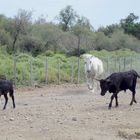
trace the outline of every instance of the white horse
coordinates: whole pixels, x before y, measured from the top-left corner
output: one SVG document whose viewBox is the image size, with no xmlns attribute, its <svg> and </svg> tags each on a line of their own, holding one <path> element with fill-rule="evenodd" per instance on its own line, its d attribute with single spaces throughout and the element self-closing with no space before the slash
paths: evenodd
<svg viewBox="0 0 140 140">
<path fill-rule="evenodd" d="M 87 85 L 89 90 L 92 90 L 94 92 L 95 83 L 96 79 L 100 79 L 102 75 L 104 70 L 103 69 L 103 62 L 98 58 L 90 54 L 84 54 L 83 57 L 84 57 L 85 65 L 85 73 Z"/>
</svg>

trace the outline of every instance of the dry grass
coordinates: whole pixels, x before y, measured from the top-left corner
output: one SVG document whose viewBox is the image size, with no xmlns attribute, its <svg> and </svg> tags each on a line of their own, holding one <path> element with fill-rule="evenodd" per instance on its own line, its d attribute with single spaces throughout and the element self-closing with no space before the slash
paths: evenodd
<svg viewBox="0 0 140 140">
<path fill-rule="evenodd" d="M 138 129 L 127 129 L 119 130 L 118 133 L 119 136 L 127 139 L 140 139 L 140 128 L 136 128 Z"/>
</svg>

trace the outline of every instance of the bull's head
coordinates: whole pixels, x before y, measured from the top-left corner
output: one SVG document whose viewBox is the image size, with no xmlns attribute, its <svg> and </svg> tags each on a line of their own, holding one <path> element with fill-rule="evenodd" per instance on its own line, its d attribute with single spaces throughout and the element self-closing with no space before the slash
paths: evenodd
<svg viewBox="0 0 140 140">
<path fill-rule="evenodd" d="M 105 94 L 108 90 L 110 81 L 107 79 L 101 79 L 100 81 L 99 79 L 100 83 L 101 93 L 100 93 L 103 97 Z"/>
</svg>

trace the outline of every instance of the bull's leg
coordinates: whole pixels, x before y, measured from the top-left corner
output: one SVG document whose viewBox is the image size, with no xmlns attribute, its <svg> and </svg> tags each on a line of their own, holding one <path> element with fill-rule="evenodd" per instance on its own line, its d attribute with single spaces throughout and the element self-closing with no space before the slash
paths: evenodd
<svg viewBox="0 0 140 140">
<path fill-rule="evenodd" d="M 115 96 L 116 102 L 116 107 L 118 107 L 118 96 L 117 95 Z"/>
<path fill-rule="evenodd" d="M 110 100 L 109 107 L 107 108 L 111 109 L 112 105 L 112 102 L 115 96 L 114 93 L 111 97 L 111 102 Z"/>
<path fill-rule="evenodd" d="M 137 103 L 137 102 L 134 95 L 134 102 Z"/>
<path fill-rule="evenodd" d="M 11 95 L 11 96 L 13 103 L 13 108 L 15 108 L 15 106 L 14 95 Z"/>
<path fill-rule="evenodd" d="M 136 92 L 134 90 L 133 95 L 133 100 L 136 104 L 137 102 L 135 98 L 135 96 Z"/>
<path fill-rule="evenodd" d="M 12 97 L 13 104 L 13 108 L 15 108 L 15 104 L 14 95 L 14 91 L 13 90 L 10 90 L 9 94 L 10 92 L 10 95 L 11 99 Z"/>
<path fill-rule="evenodd" d="M 4 104 L 3 110 L 7 108 L 6 107 L 8 100 L 7 94 L 8 93 L 4 94 L 5 102 L 5 106 Z"/>
<path fill-rule="evenodd" d="M 131 106 L 133 103 L 133 102 L 137 103 L 136 98 L 135 100 L 135 96 L 136 92 L 134 90 L 132 93 L 132 99 L 130 103 Z"/>
</svg>

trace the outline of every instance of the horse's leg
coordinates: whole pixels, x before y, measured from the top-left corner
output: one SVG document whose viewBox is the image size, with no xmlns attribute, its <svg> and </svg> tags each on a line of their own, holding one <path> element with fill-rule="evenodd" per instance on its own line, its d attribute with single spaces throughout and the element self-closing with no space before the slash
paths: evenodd
<svg viewBox="0 0 140 140">
<path fill-rule="evenodd" d="M 93 78 L 91 82 L 92 84 L 92 92 L 96 91 L 95 90 L 95 80 Z"/>
<path fill-rule="evenodd" d="M 89 85 L 89 79 L 87 75 L 86 77 L 86 83 L 88 87 Z"/>
<path fill-rule="evenodd" d="M 95 82 L 97 83 L 97 89 L 100 90 L 100 86 L 99 81 Z M 102 76 L 103 75 L 98 75 L 96 79 L 100 80 Z"/>
<path fill-rule="evenodd" d="M 92 78 L 88 78 L 87 76 L 87 85 L 89 90 L 93 90 L 93 79 Z"/>
</svg>

